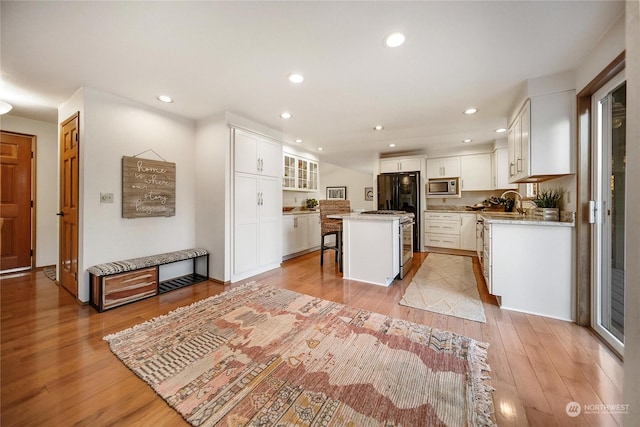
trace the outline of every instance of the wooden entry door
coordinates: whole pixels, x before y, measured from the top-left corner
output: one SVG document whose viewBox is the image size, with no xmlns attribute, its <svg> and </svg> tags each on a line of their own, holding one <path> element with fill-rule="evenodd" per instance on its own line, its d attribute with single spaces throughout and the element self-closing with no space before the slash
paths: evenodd
<svg viewBox="0 0 640 427">
<path fill-rule="evenodd" d="M 22 269 L 30 269 L 32 265 L 32 171 L 32 151 L 33 137 L 29 136 L 2 132 L 0 146 L 0 224 L 1 230 L 0 245 L 1 249 L 0 270 L 4 271 Z"/>
<path fill-rule="evenodd" d="M 60 204 L 59 237 L 60 241 L 59 256 L 60 273 L 59 280 L 63 287 L 77 297 L 78 281 L 77 277 L 78 263 L 78 232 L 79 148 L 79 112 L 61 124 L 60 135 Z"/>
</svg>

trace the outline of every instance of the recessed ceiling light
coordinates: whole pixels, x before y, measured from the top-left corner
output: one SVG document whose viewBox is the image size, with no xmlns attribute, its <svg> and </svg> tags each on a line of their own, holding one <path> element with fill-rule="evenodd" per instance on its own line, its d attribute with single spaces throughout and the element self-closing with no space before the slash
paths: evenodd
<svg viewBox="0 0 640 427">
<path fill-rule="evenodd" d="M 405 41 L 406 40 L 405 35 L 399 32 L 395 32 L 388 35 L 384 38 L 384 44 L 389 47 L 397 47 L 402 45 Z"/>
<path fill-rule="evenodd" d="M 396 147 L 396 144 L 392 143 L 388 145 L 388 146 L 392 148 Z"/>
<path fill-rule="evenodd" d="M 165 103 L 172 103 L 173 101 L 173 99 L 169 96 L 165 95 L 161 95 L 157 97 L 158 100 Z"/>
<path fill-rule="evenodd" d="M 465 143 L 469 143 L 472 142 L 472 139 L 465 139 L 461 142 Z"/>
<path fill-rule="evenodd" d="M 321 147 L 318 147 L 317 149 L 318 151 L 322 151 L 325 150 Z"/>
<path fill-rule="evenodd" d="M 289 76 L 289 81 L 293 83 L 300 83 L 304 81 L 304 76 L 303 76 L 300 74 L 294 73 Z"/>
<path fill-rule="evenodd" d="M 373 129 L 377 131 L 379 131 L 385 128 L 381 125 L 376 125 Z"/>
<path fill-rule="evenodd" d="M 464 111 L 464 114 L 469 115 L 470 115 L 474 114 L 478 112 L 478 110 L 479 109 L 471 107 L 473 108 L 469 108 Z"/>
<path fill-rule="evenodd" d="M 281 113 L 280 117 L 284 119 L 288 119 L 292 117 L 291 113 L 287 112 L 282 112 L 284 113 Z"/>
<path fill-rule="evenodd" d="M 507 131 L 507 129 L 505 128 L 499 128 L 494 131 L 497 133 L 503 133 Z"/>
<path fill-rule="evenodd" d="M 13 109 L 12 105 L 4 101 L 1 101 L 0 99 L 0 115 L 6 114 L 7 113 Z"/>
<path fill-rule="evenodd" d="M 296 139 L 295 142 L 297 143 L 301 143 L 304 141 L 301 139 Z"/>
</svg>

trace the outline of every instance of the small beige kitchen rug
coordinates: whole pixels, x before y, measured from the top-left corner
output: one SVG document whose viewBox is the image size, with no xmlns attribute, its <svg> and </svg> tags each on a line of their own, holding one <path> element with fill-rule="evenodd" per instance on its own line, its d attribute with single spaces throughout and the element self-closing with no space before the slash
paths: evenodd
<svg viewBox="0 0 640 427">
<path fill-rule="evenodd" d="M 471 257 L 444 254 L 430 253 L 416 273 L 399 303 L 406 306 L 485 323 L 486 319 L 482 302 L 480 298 L 473 269 Z"/>
</svg>

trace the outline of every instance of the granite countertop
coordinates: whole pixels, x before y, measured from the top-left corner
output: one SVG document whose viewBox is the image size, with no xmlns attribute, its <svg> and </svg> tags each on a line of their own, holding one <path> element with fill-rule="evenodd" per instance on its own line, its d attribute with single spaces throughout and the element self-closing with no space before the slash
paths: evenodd
<svg viewBox="0 0 640 427">
<path fill-rule="evenodd" d="M 298 209 L 297 209 L 292 209 L 294 210 L 283 211 L 282 214 L 285 215 L 291 215 L 310 214 L 315 214 L 319 213 L 319 210 Z"/>
<path fill-rule="evenodd" d="M 575 225 L 572 220 L 551 221 L 547 221 L 531 216 L 508 212 L 504 212 L 497 210 L 490 210 L 486 211 L 482 210 L 472 210 L 462 206 L 458 207 L 428 209 L 424 212 L 451 213 L 475 213 L 481 215 L 488 223 L 495 224 L 509 224 L 532 225 L 555 226 L 574 227 Z"/>
<path fill-rule="evenodd" d="M 575 225 L 573 221 L 545 221 L 541 219 L 530 216 L 518 215 L 510 215 L 482 212 L 478 212 L 485 220 L 487 222 L 491 224 L 504 224 L 527 225 L 534 225 L 562 227 L 574 227 Z"/>
<path fill-rule="evenodd" d="M 383 215 L 369 215 L 357 213 L 350 213 L 348 214 L 342 214 L 328 215 L 327 217 L 332 219 L 355 220 L 362 220 L 383 221 L 387 221 L 400 220 L 402 216 L 398 215 L 393 215 L 389 214 Z"/>
</svg>

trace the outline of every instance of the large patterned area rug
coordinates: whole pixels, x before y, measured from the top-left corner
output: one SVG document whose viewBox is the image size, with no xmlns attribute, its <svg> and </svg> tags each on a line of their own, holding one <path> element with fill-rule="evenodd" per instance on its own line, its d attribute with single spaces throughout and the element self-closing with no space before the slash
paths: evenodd
<svg viewBox="0 0 640 427">
<path fill-rule="evenodd" d="M 483 305 L 480 298 L 473 269 L 471 257 L 433 253 L 430 253 L 416 273 L 399 303 L 406 306 L 476 321 L 486 323 L 486 318 Z"/>
<path fill-rule="evenodd" d="M 487 344 L 466 337 L 286 290 L 252 282 L 117 333 L 105 337 L 113 351 L 129 369 L 145 381 L 193 426 L 286 426 L 450 426 L 491 425 L 491 396 L 486 359 Z"/>
</svg>

